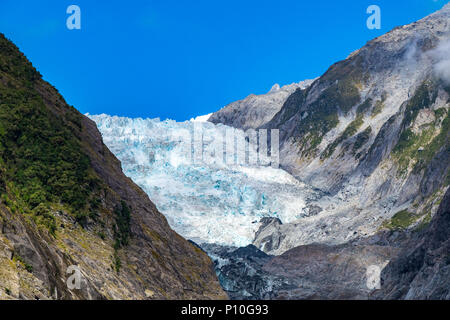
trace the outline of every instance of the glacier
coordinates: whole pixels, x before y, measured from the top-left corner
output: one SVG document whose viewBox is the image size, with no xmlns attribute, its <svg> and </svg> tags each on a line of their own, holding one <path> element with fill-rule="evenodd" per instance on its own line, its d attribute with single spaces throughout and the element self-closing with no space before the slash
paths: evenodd
<svg viewBox="0 0 450 320">
<path fill-rule="evenodd" d="M 229 165 L 216 161 L 193 163 L 191 149 L 187 150 L 183 142 L 186 134 L 193 131 L 193 126 L 201 123 L 202 136 L 211 138 L 202 142 L 207 145 L 216 137 L 221 136 L 228 127 L 222 124 L 215 124 L 204 121 L 209 117 L 198 117 L 189 121 L 181 122 L 170 120 L 131 118 L 105 115 L 86 115 L 95 121 L 106 145 L 122 163 L 124 173 L 143 189 L 155 204 L 160 212 L 164 214 L 172 228 L 184 237 L 200 244 L 210 243 L 240 247 L 251 244 L 260 225 L 260 219 L 264 217 L 278 218 L 285 224 L 301 218 L 307 212 L 306 203 L 308 199 L 314 197 L 315 193 L 310 187 L 297 180 L 284 170 L 268 166 L 240 164 Z M 243 131 L 232 129 L 243 135 Z"/>
</svg>

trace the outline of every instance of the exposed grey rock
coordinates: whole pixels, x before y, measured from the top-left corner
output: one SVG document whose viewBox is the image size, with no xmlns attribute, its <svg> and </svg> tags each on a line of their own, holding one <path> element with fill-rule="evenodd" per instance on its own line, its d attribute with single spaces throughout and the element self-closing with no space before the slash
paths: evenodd
<svg viewBox="0 0 450 320">
<path fill-rule="evenodd" d="M 318 214 L 324 210 L 320 207 L 320 206 L 312 204 L 307 206 L 308 210 L 308 212 L 305 216 L 307 217 L 312 216 L 314 216 Z"/>
<path fill-rule="evenodd" d="M 210 244 L 202 244 L 202 248 L 207 251 L 214 262 L 216 273 L 222 286 L 231 299 L 243 299 L 247 300 L 264 299 L 270 299 L 274 297 L 274 293 L 272 283 L 283 284 L 283 279 L 274 277 L 262 270 L 263 265 L 272 258 L 252 245 L 242 248 L 226 247 Z"/>
<path fill-rule="evenodd" d="M 310 85 L 314 80 L 307 80 L 295 83 L 281 87 L 276 83 L 268 93 L 260 95 L 256 95 L 252 94 L 242 100 L 231 103 L 220 110 L 212 114 L 207 121 L 214 123 L 220 123 L 245 130 L 258 128 L 264 125 L 273 118 L 275 114 L 279 111 L 288 97 L 298 88 L 304 89 Z"/>
<path fill-rule="evenodd" d="M 441 203 L 439 209 L 433 219 L 428 228 L 414 234 L 397 258 L 390 262 L 383 271 L 382 276 L 383 283 L 382 290 L 374 297 L 384 299 L 450 299 L 450 188 Z"/>
<path fill-rule="evenodd" d="M 8 112 L 18 114 L 17 118 L 11 119 L 1 116 L 0 127 L 6 132 L 11 130 L 9 125 L 29 118 L 33 118 L 33 131 L 39 132 L 40 140 L 36 135 L 23 132 L 28 123 L 16 127 L 17 135 L 1 133 L 0 177 L 0 299 L 227 299 L 214 273 L 212 262 L 207 255 L 173 231 L 165 218 L 142 190 L 123 174 L 120 162 L 105 145 L 95 123 L 67 104 L 57 90 L 44 80 L 15 45 L 0 34 L 0 84 L 2 105 L 4 109 L 4 97 L 8 95 Z M 73 206 L 60 194 L 51 189 L 51 196 L 40 196 L 39 205 L 27 203 L 27 198 L 32 197 L 36 189 L 30 185 L 42 185 L 42 189 L 47 188 L 52 178 L 59 175 L 63 176 L 57 186 L 66 193 L 77 193 L 75 189 L 67 189 L 64 185 L 79 175 L 90 176 L 85 196 L 80 190 L 77 196 L 77 205 Z M 47 149 L 29 148 L 24 152 L 13 151 L 4 147 L 20 145 L 17 141 L 27 136 L 31 145 L 51 141 L 52 146 Z M 14 176 L 18 174 L 7 162 L 19 163 L 29 174 L 27 189 L 21 189 Z M 77 266 L 81 274 L 81 288 L 68 286 L 66 282 L 71 274 L 66 272 L 70 266 Z M 72 152 L 79 155 L 66 163 L 77 173 L 72 176 L 70 171 L 63 171 L 65 161 L 50 159 L 58 155 L 62 158 Z M 52 132 L 47 128 L 58 123 L 67 130 Z M 49 177 L 40 179 L 37 171 L 30 170 L 34 164 Z M 58 144 L 66 145 L 62 150 L 53 147 Z M 53 160 L 54 164 L 48 167 L 42 165 Z M 52 222 L 42 222 L 43 215 Z M 51 151 L 43 161 L 41 155 Z M 87 202 L 91 202 L 89 218 Z M 44 212 L 35 211 L 42 206 Z M 89 170 L 79 170 L 84 167 Z"/>
<path fill-rule="evenodd" d="M 417 22 L 401 27 L 371 41 L 346 59 L 335 64 L 322 76 L 305 89 L 297 89 L 289 96 L 281 109 L 263 128 L 280 130 L 280 158 L 281 166 L 303 182 L 322 191 L 324 196 L 309 204 L 323 209 L 312 217 L 305 217 L 293 222 L 274 227 L 267 228 L 256 237 L 254 244 L 269 254 L 279 254 L 296 246 L 316 242 L 331 244 L 345 243 L 350 240 L 375 234 L 385 220 L 390 219 L 395 213 L 406 208 L 412 212 L 424 212 L 422 206 L 437 194 L 442 197 L 449 183 L 447 177 L 450 168 L 448 115 L 450 104 L 450 92 L 446 79 L 436 74 L 436 65 L 446 58 L 438 57 L 435 52 L 450 40 L 450 5 L 446 5 L 443 9 Z M 262 244 L 271 238 L 281 243 L 263 248 Z"/>
<path fill-rule="evenodd" d="M 243 129 L 262 123 L 259 128 L 280 129 L 281 166 L 302 181 L 320 190 L 322 196 L 308 203 L 310 216 L 305 215 L 293 222 L 281 224 L 272 220 L 264 221 L 255 236 L 254 245 L 271 256 L 259 264 L 245 259 L 238 264 L 226 263 L 216 267 L 216 273 L 226 274 L 227 290 L 238 283 L 242 284 L 232 297 L 249 298 L 310 299 L 365 299 L 370 298 L 405 299 L 450 299 L 449 195 L 450 139 L 449 122 L 450 89 L 446 70 L 441 70 L 450 56 L 450 3 L 443 9 L 417 22 L 397 28 L 371 41 L 344 60 L 335 64 L 323 75 L 306 88 L 296 88 L 273 117 L 267 121 L 267 113 L 248 115 L 245 108 L 232 107 L 220 111 L 214 119 Z M 370 290 L 367 285 L 367 268 L 374 265 L 384 269 L 381 290 Z M 245 284 L 254 271 L 260 276 L 256 285 L 252 281 L 252 291 Z M 428 217 L 433 217 L 430 227 L 426 227 Z M 438 210 L 437 204 L 445 196 Z M 403 216 L 395 217 L 403 211 Z"/>
<path fill-rule="evenodd" d="M 258 230 L 255 234 L 255 239 L 253 243 L 262 250 L 266 252 L 270 252 L 279 248 L 281 242 L 284 236 L 279 231 L 278 233 L 279 228 L 282 224 L 279 219 L 269 218 L 264 218 L 260 220 L 261 224 Z"/>
<path fill-rule="evenodd" d="M 227 292 L 231 299 L 368 299 L 377 289 L 367 285 L 368 276 L 367 271 L 369 267 L 378 267 L 382 269 L 392 257 L 395 257 L 399 249 L 392 246 L 380 244 L 362 244 L 350 243 L 345 245 L 333 246 L 314 244 L 297 247 L 286 252 L 279 256 L 273 256 L 267 255 L 253 246 L 238 249 L 207 245 L 202 246 L 208 252 L 215 263 L 216 272 L 223 287 Z"/>
</svg>

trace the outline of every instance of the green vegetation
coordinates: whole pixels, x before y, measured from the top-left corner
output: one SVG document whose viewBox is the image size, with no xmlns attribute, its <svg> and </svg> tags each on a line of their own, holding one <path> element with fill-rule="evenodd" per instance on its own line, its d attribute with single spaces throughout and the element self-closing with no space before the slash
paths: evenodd
<svg viewBox="0 0 450 320">
<path fill-rule="evenodd" d="M 405 115 L 402 124 L 403 131 L 401 133 L 398 141 L 393 150 L 393 155 L 399 164 L 399 174 L 405 174 L 411 161 L 415 161 L 415 166 L 413 169 L 417 171 L 426 167 L 433 157 L 444 145 L 448 145 L 449 123 L 448 115 L 446 109 L 442 108 L 435 111 L 436 121 L 430 125 L 419 134 L 414 133 L 409 127 L 415 120 L 418 114 L 421 109 L 428 108 L 435 102 L 437 95 L 437 90 L 436 85 L 430 82 L 424 82 L 419 86 L 414 95 L 408 102 L 405 109 Z M 440 130 L 436 137 L 435 135 L 440 125 Z"/>
<path fill-rule="evenodd" d="M 35 223 L 36 222 L 38 225 L 42 225 L 46 227 L 51 235 L 56 236 L 56 230 L 57 230 L 55 217 L 53 215 L 48 207 L 41 203 L 33 210 Z"/>
<path fill-rule="evenodd" d="M 0 196 L 1 196 L 5 194 L 6 194 L 6 182 L 4 178 L 3 170 L 0 167 Z"/>
<path fill-rule="evenodd" d="M 393 155 L 399 164 L 399 173 L 404 174 L 412 160 L 416 161 L 414 169 L 416 171 L 426 167 L 437 152 L 446 145 L 448 150 L 449 140 L 449 115 L 445 109 L 442 108 L 435 111 L 436 121 L 427 128 L 422 131 L 421 134 L 416 134 L 409 128 L 402 132 L 398 141 L 393 150 Z M 440 132 L 433 138 L 437 129 L 439 122 L 440 124 Z"/>
<path fill-rule="evenodd" d="M 440 108 L 434 111 L 436 119 L 440 119 L 447 114 L 447 110 L 444 108 Z"/>
<path fill-rule="evenodd" d="M 14 263 L 15 262 L 18 262 L 24 267 L 27 272 L 32 273 L 33 271 L 33 266 L 26 262 L 21 256 L 17 255 L 16 254 L 13 258 Z"/>
<path fill-rule="evenodd" d="M 305 101 L 308 91 L 308 89 L 304 90 L 298 88 L 294 93 L 290 95 L 284 104 L 283 107 L 282 111 L 280 111 L 280 115 L 279 124 L 281 126 L 293 116 L 295 115 L 295 114 L 298 110 L 299 106 L 301 107 Z"/>
<path fill-rule="evenodd" d="M 119 273 L 122 265 L 120 257 L 118 255 L 117 251 L 114 252 L 113 261 L 113 269 L 118 273 Z"/>
<path fill-rule="evenodd" d="M 335 107 L 339 107 L 342 111 L 347 112 L 355 105 L 360 101 L 360 97 L 359 90 L 353 80 L 352 78 L 346 77 L 334 84 L 330 87 L 325 90 L 322 97 L 327 103 L 332 105 Z"/>
<path fill-rule="evenodd" d="M 321 155 L 321 159 L 324 159 L 330 157 L 333 153 L 338 145 L 347 139 L 355 134 L 364 122 L 363 123 L 363 119 L 362 115 L 358 115 L 355 120 L 351 122 L 340 136 L 336 139 L 329 145 L 327 147 L 323 152 Z"/>
<path fill-rule="evenodd" d="M 20 51 L 10 42 L 0 32 L 0 73 L 7 74 L 11 77 L 17 79 L 21 79 L 26 87 L 32 87 L 34 81 L 40 79 L 41 77 L 40 73 L 36 71 L 32 65 Z M 14 86 L 10 81 L 6 84 L 9 86 Z"/>
<path fill-rule="evenodd" d="M 421 222 L 420 223 L 415 230 L 418 231 L 420 231 L 427 227 L 430 223 L 432 218 L 431 213 L 432 212 L 428 212 Z"/>
<path fill-rule="evenodd" d="M 426 81 L 419 86 L 416 91 L 414 95 L 408 102 L 406 106 L 404 117 L 402 124 L 402 128 L 407 128 L 416 118 L 420 110 L 430 107 L 435 101 L 437 96 L 437 91 L 435 86 L 433 83 Z"/>
<path fill-rule="evenodd" d="M 443 189 L 437 189 L 434 193 L 424 200 L 416 201 L 412 207 L 416 213 L 412 213 L 407 210 L 403 210 L 398 212 L 390 219 L 383 222 L 382 227 L 384 227 L 393 230 L 404 229 L 408 228 L 414 224 L 418 224 L 414 227 L 414 231 L 418 231 L 422 230 L 430 224 L 433 215 L 433 211 L 437 209 L 441 203 L 444 195 Z"/>
<path fill-rule="evenodd" d="M 327 71 L 320 79 L 329 83 L 333 83 L 337 81 L 341 81 L 343 79 L 350 79 L 355 85 L 359 86 L 367 81 L 369 77 L 369 73 L 365 70 L 363 58 L 360 55 L 356 55 L 347 59 L 334 64 Z"/>
<path fill-rule="evenodd" d="M 296 139 L 302 150 L 303 155 L 310 155 L 314 153 L 317 147 L 321 142 L 325 134 L 338 125 L 339 121 L 338 115 L 338 111 L 346 113 L 361 101 L 360 92 L 362 85 L 367 79 L 367 74 L 362 67 L 362 63 L 359 58 L 351 58 L 333 65 L 321 78 L 321 83 L 328 86 L 313 103 L 302 114 L 303 119 L 299 124 L 297 128 Z M 369 100 L 362 105 L 370 104 Z"/>
<path fill-rule="evenodd" d="M 406 210 L 402 210 L 402 211 L 397 212 L 392 218 L 383 222 L 382 227 L 384 227 L 392 230 L 405 229 L 407 228 L 415 222 L 418 218 L 415 214 L 411 213 Z"/>
<path fill-rule="evenodd" d="M 97 235 L 103 240 L 107 239 L 106 238 L 106 236 L 104 232 L 100 231 L 96 233 L 98 234 Z"/>
<path fill-rule="evenodd" d="M 396 145 L 393 150 L 395 154 L 396 153 L 400 154 L 405 152 L 405 150 L 409 149 L 413 146 L 416 145 L 417 138 L 418 138 L 416 134 L 410 129 L 405 129 L 407 130 L 403 131 Z"/>
<path fill-rule="evenodd" d="M 339 121 L 336 108 L 328 98 L 328 93 L 324 92 L 310 107 L 308 112 L 301 115 L 306 117 L 300 122 L 297 131 L 297 133 L 300 138 L 299 142 L 302 147 L 304 156 L 308 154 L 316 148 L 320 143 L 325 133 L 336 127 Z"/>
<path fill-rule="evenodd" d="M 357 110 L 357 114 L 365 114 L 371 108 L 372 104 L 372 100 L 371 98 L 367 98 L 363 103 L 358 106 Z"/>
<path fill-rule="evenodd" d="M 6 133 L 0 136 L 0 156 L 7 169 L 6 175 L 10 180 L 14 181 L 19 189 L 24 200 L 33 208 L 44 202 L 55 202 L 59 199 L 78 211 L 85 208 L 87 199 L 97 185 L 97 179 L 89 169 L 89 159 L 81 150 L 81 146 L 66 124 L 53 117 L 45 106 L 42 100 L 37 94 L 0 88 L 0 124 Z"/>
<path fill-rule="evenodd" d="M 78 224 L 85 228 L 92 221 L 99 237 L 106 240 L 106 222 L 100 218 L 110 211 L 108 207 L 102 207 L 102 194 L 109 192 L 92 167 L 89 156 L 93 150 L 83 139 L 84 134 L 83 117 L 75 108 L 67 105 L 57 91 L 45 82 L 17 47 L 0 34 L 0 199 L 12 214 L 22 214 L 31 225 L 33 221 L 41 232 L 41 227 L 47 229 L 49 234 L 56 238 L 58 222 L 56 214 L 70 214 Z M 119 255 L 119 248 L 128 245 L 131 234 L 130 225 L 131 215 L 130 208 L 123 200 L 113 211 L 114 252 L 112 266 L 118 273 L 122 265 Z M 29 273 L 33 272 L 33 267 L 18 256 L 14 257 Z"/>
<path fill-rule="evenodd" d="M 349 124 L 342 134 L 344 138 L 347 138 L 353 136 L 361 126 L 363 124 L 363 120 L 362 117 L 358 116 L 356 119 Z"/>
<path fill-rule="evenodd" d="M 121 262 L 120 258 L 118 254 L 118 250 L 122 247 L 128 245 L 131 234 L 130 224 L 131 222 L 131 212 L 128 206 L 125 201 L 121 201 L 120 205 L 116 206 L 114 211 L 115 219 L 116 223 L 114 227 L 114 248 L 113 265 L 115 270 L 119 273 L 121 266 Z"/>
<path fill-rule="evenodd" d="M 384 108 L 384 104 L 386 100 L 387 97 L 385 92 L 383 92 L 382 96 L 381 94 L 381 99 L 376 101 L 373 108 L 371 113 L 371 117 L 373 118 L 382 112 L 383 108 Z"/>
<path fill-rule="evenodd" d="M 381 113 L 384 107 L 384 101 L 382 100 L 377 100 L 375 104 L 373 109 L 372 110 L 371 116 L 372 118 Z"/>
<path fill-rule="evenodd" d="M 372 132 L 372 129 L 369 125 L 365 130 L 359 133 L 356 137 L 355 141 L 353 145 L 352 152 L 354 156 L 358 150 L 365 144 L 366 144 L 369 139 Z M 359 157 L 360 156 L 356 157 L 359 158 Z"/>
<path fill-rule="evenodd" d="M 409 127 L 415 120 L 420 110 L 430 107 L 434 102 L 438 93 L 432 82 L 425 81 L 417 89 L 413 97 L 408 102 L 405 109 L 404 118 L 401 125 L 403 129 L 401 133 L 398 141 L 393 150 L 393 155 L 399 164 L 399 174 L 405 174 L 412 159 L 416 159 L 421 156 L 424 150 L 421 150 L 430 142 L 435 130 L 435 125 L 431 125 L 429 129 L 423 130 L 422 134 L 415 134 Z"/>
<path fill-rule="evenodd" d="M 442 121 L 440 131 L 438 135 L 427 145 L 423 149 L 418 155 L 418 163 L 417 165 L 422 167 L 429 163 L 434 155 L 445 145 L 447 145 L 447 152 L 450 152 L 449 147 L 450 121 L 449 114 L 446 110 L 442 108 L 435 111 L 435 114 L 437 118 L 436 123 L 445 115 L 444 119 Z"/>
<path fill-rule="evenodd" d="M 399 174 L 402 175 L 406 173 L 408 169 L 410 162 L 414 159 L 418 159 L 419 153 L 423 152 L 422 146 L 426 145 L 430 140 L 434 131 L 434 127 L 429 129 L 425 130 L 419 135 L 416 134 L 410 129 L 405 130 L 401 135 L 399 140 L 393 151 L 392 155 L 397 161 L 399 165 Z"/>
<path fill-rule="evenodd" d="M 116 206 L 114 212 L 115 216 L 116 224 L 114 228 L 115 238 L 115 248 L 117 249 L 123 246 L 128 245 L 131 232 L 130 227 L 131 216 L 131 212 L 126 202 L 122 201 L 121 202 L 120 206 Z"/>
<path fill-rule="evenodd" d="M 63 114 L 56 114 L 57 111 L 49 109 L 44 102 L 42 95 L 36 88 L 43 83 L 40 75 L 12 43 L 0 34 L 0 183 L 0 193 L 13 192 L 15 197 L 11 202 L 19 203 L 24 212 L 33 212 L 35 221 L 47 227 L 52 235 L 56 233 L 56 225 L 50 209 L 51 204 L 62 204 L 74 215 L 79 222 L 85 222 L 83 216 L 89 216 L 91 200 L 99 186 L 99 179 L 90 167 L 90 160 L 83 150 L 83 146 L 79 137 L 81 128 L 81 116 L 74 108 L 67 106 L 62 109 Z M 4 180 L 12 183 L 7 185 Z"/>
</svg>

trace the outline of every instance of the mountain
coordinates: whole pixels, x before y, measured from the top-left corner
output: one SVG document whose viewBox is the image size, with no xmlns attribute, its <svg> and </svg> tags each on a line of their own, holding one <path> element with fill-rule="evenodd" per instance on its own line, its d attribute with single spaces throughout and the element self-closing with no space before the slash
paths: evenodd
<svg viewBox="0 0 450 320">
<path fill-rule="evenodd" d="M 220 110 L 209 116 L 208 121 L 216 124 L 221 123 L 229 126 L 246 130 L 249 129 L 255 129 L 264 125 L 268 122 L 278 113 L 288 97 L 298 89 L 306 89 L 314 80 L 307 80 L 295 83 L 281 87 L 276 83 L 267 94 L 257 95 L 252 94 L 244 99 L 229 104 Z"/>
<path fill-rule="evenodd" d="M 381 231 L 372 236 L 337 245 L 318 243 L 297 246 L 279 255 L 267 255 L 253 245 L 242 248 L 227 247 L 208 244 L 202 246 L 215 261 L 216 271 L 223 287 L 232 299 L 397 299 L 450 299 L 450 263 L 449 254 L 450 216 L 449 212 L 450 190 L 448 190 L 430 224 L 410 231 L 392 230 Z M 368 286 L 368 270 L 381 270 L 378 280 L 380 286 Z"/>
<path fill-rule="evenodd" d="M 449 112 L 450 76 L 448 71 L 450 52 L 450 3 L 439 11 L 417 22 L 397 28 L 369 42 L 346 59 L 331 66 L 326 73 L 304 88 L 298 88 L 287 98 L 279 111 L 269 121 L 263 116 L 259 119 L 252 119 L 252 123 L 263 123 L 259 128 L 280 129 L 280 159 L 281 167 L 306 184 L 323 192 L 325 196 L 314 203 L 318 209 L 315 216 L 291 223 L 271 224 L 260 231 L 253 244 L 271 254 L 280 254 L 299 245 L 316 242 L 338 244 L 375 234 L 380 228 L 411 227 L 430 220 L 449 185 Z M 246 105 L 234 108 L 234 119 L 247 118 Z M 210 116 L 209 121 L 222 118 L 224 110 Z M 238 121 L 226 121 L 227 124 L 246 129 L 247 125 L 241 126 Z M 267 250 L 264 243 L 276 243 Z"/>
<path fill-rule="evenodd" d="M 231 297 L 251 299 L 265 298 L 298 299 L 448 299 L 449 295 L 448 198 L 450 155 L 449 111 L 450 101 L 450 3 L 439 11 L 409 25 L 399 27 L 369 42 L 346 59 L 331 66 L 326 73 L 304 88 L 298 88 L 285 99 L 279 111 L 268 121 L 263 106 L 259 118 L 252 117 L 249 126 L 247 106 L 241 103 L 235 104 L 230 119 L 224 109 L 210 116 L 209 121 L 220 122 L 242 129 L 254 128 L 280 129 L 280 166 L 317 192 L 322 196 L 307 202 L 312 210 L 309 215 L 288 223 L 274 219 L 262 221 L 247 256 L 238 256 L 235 248 L 206 247 L 214 261 L 219 278 Z M 367 285 L 367 270 L 374 267 L 381 272 L 381 289 L 372 288 Z M 266 256 L 255 259 L 253 255 L 259 256 L 263 250 Z"/>
<path fill-rule="evenodd" d="M 346 59 L 335 64 L 320 78 L 282 87 L 276 85 L 265 95 L 251 95 L 212 114 L 181 123 L 169 120 L 120 118 L 106 115 L 89 116 L 95 123 L 77 113 L 20 58 L 4 55 L 2 62 L 2 108 L 0 134 L 2 138 L 0 182 L 3 210 L 1 223 L 3 252 L 0 279 L 20 279 L 7 282 L 3 295 L 46 298 L 56 290 L 58 296 L 80 298 L 182 298 L 225 297 L 211 271 L 212 266 L 198 244 L 213 259 L 215 271 L 222 287 L 231 299 L 449 299 L 448 223 L 450 68 L 450 4 L 441 10 L 417 22 L 397 28 L 369 42 Z M 211 158 L 214 141 L 222 143 L 227 131 L 243 142 L 246 129 L 279 129 L 281 168 L 224 163 Z M 86 291 L 69 291 L 61 280 L 67 267 L 75 262 L 82 267 Z M 201 126 L 202 162 L 192 163 L 195 157 L 195 126 Z M 171 227 L 193 242 L 187 242 L 173 232 L 158 210 L 165 214 Z M 120 163 L 109 150 L 120 160 L 124 171 L 139 187 L 123 176 Z M 47 297 L 30 289 L 38 287 L 47 292 Z M 145 192 L 155 201 L 157 208 L 147 199 Z M 258 149 L 251 142 L 248 149 Z"/>
<path fill-rule="evenodd" d="M 221 299 L 227 297 L 216 278 L 211 261 L 203 251 L 174 232 L 144 192 L 122 173 L 121 164 L 104 144 L 95 123 L 67 104 L 55 88 L 46 82 L 16 46 L 0 34 L 0 291 L 0 299 Z M 78 266 L 81 273 L 81 288 L 69 289 L 66 281 L 73 272 L 70 266 Z"/>
</svg>

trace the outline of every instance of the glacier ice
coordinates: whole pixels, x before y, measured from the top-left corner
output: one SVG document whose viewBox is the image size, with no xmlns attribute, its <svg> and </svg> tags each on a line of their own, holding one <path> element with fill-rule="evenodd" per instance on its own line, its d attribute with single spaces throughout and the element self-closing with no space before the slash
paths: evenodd
<svg viewBox="0 0 450 320">
<path fill-rule="evenodd" d="M 184 142 L 187 134 L 193 132 L 193 127 L 200 119 L 182 122 L 170 120 L 130 118 L 105 115 L 87 115 L 97 124 L 105 143 L 122 163 L 124 173 L 128 176 L 145 191 L 161 213 L 165 215 L 171 227 L 183 236 L 199 243 L 212 243 L 236 246 L 244 246 L 251 243 L 259 226 L 259 220 L 263 217 L 278 217 L 284 224 L 298 219 L 304 212 L 306 196 L 312 193 L 310 189 L 283 170 L 267 166 L 229 165 L 215 161 L 204 163 L 193 163 L 191 149 L 187 150 Z M 202 121 L 201 129 L 205 144 L 215 137 L 222 135 L 227 126 Z"/>
</svg>

